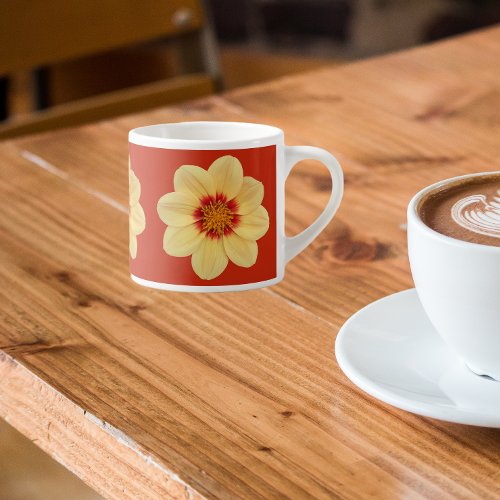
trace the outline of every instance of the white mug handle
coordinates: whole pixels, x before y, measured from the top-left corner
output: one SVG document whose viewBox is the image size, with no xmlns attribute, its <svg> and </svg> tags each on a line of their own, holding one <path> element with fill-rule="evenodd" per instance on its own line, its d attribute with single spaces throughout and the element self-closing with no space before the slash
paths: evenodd
<svg viewBox="0 0 500 500">
<path fill-rule="evenodd" d="M 285 146 L 285 181 L 288 176 L 295 165 L 300 161 L 308 159 L 320 160 L 328 169 L 332 180 L 332 189 L 330 198 L 326 206 L 323 211 L 319 216 L 311 225 L 296 236 L 285 238 L 285 263 L 287 263 L 309 245 L 329 223 L 335 214 L 340 204 L 343 194 L 343 187 L 344 185 L 342 168 L 336 158 L 324 149 L 308 146 Z"/>
</svg>

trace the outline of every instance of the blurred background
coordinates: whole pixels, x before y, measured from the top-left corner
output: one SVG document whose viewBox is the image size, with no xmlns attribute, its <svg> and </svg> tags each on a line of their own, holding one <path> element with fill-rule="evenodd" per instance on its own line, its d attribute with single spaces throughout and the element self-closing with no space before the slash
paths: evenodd
<svg viewBox="0 0 500 500">
<path fill-rule="evenodd" d="M 92 121 L 160 106 L 327 65 L 337 64 L 409 47 L 496 23 L 500 18 L 500 2 L 496 0 L 145 0 L 3 0 L 0 4 L 0 110 L 0 139 Z"/>
<path fill-rule="evenodd" d="M 181 102 L 223 91 L 325 66 L 341 65 L 351 61 L 418 45 L 497 23 L 500 19 L 500 2 L 496 0 L 205 0 L 1 0 L 0 5 L 0 140 L 85 123 Z M 6 423 L 0 419 L 0 496 L 1 500 L 24 499 L 90 499 L 101 498 Z"/>
</svg>

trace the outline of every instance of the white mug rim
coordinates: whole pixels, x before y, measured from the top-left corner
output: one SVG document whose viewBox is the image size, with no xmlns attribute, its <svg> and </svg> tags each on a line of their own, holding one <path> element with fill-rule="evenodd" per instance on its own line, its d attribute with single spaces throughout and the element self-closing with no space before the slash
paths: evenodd
<svg viewBox="0 0 500 500">
<path fill-rule="evenodd" d="M 130 130 L 128 138 L 130 143 L 142 146 L 168 149 L 207 150 L 230 149 L 246 149 L 274 145 L 284 141 L 284 132 L 279 128 L 271 125 L 247 122 L 213 121 L 184 121 L 180 122 L 169 122 L 138 127 Z M 209 129 L 224 129 L 237 130 L 241 133 L 241 137 L 223 138 L 207 138 L 165 137 L 165 132 L 171 132 L 174 136 L 176 131 L 192 131 L 196 126 Z"/>
<path fill-rule="evenodd" d="M 443 234 L 433 229 L 423 222 L 418 211 L 418 206 L 423 197 L 435 190 L 454 182 L 470 178 L 500 174 L 500 171 L 489 171 L 462 175 L 442 180 L 432 184 L 424 188 L 415 194 L 410 201 L 408 206 L 407 213 L 408 222 L 414 223 L 418 228 L 429 236 L 444 243 L 455 246 L 476 251 L 480 251 L 488 253 L 500 253 L 500 246 L 496 246 L 471 242 L 460 240 Z"/>
</svg>

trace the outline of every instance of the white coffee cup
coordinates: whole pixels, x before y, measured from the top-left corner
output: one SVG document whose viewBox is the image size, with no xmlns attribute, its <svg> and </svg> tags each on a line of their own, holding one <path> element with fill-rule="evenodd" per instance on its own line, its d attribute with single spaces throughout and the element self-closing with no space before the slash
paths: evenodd
<svg viewBox="0 0 500 500">
<path fill-rule="evenodd" d="M 418 295 L 424 309 L 433 325 L 446 342 L 475 374 L 489 376 L 500 381 L 500 247 L 468 242 L 452 238 L 433 230 L 423 222 L 419 214 L 420 203 L 432 192 L 441 189 L 448 184 L 467 179 L 474 176 L 484 176 L 490 173 L 479 173 L 445 180 L 432 185 L 418 192 L 409 203 L 407 214 L 408 224 L 408 247 L 411 270 Z"/>
</svg>

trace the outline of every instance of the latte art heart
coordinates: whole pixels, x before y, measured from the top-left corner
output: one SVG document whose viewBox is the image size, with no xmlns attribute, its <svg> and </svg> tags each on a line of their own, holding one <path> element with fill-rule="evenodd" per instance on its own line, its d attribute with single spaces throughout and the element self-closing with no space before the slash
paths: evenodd
<svg viewBox="0 0 500 500">
<path fill-rule="evenodd" d="M 451 209 L 451 215 L 454 221 L 463 228 L 476 233 L 496 238 L 500 238 L 500 191 L 499 189 L 490 202 L 485 195 L 479 194 L 468 196 L 456 202 Z"/>
</svg>

